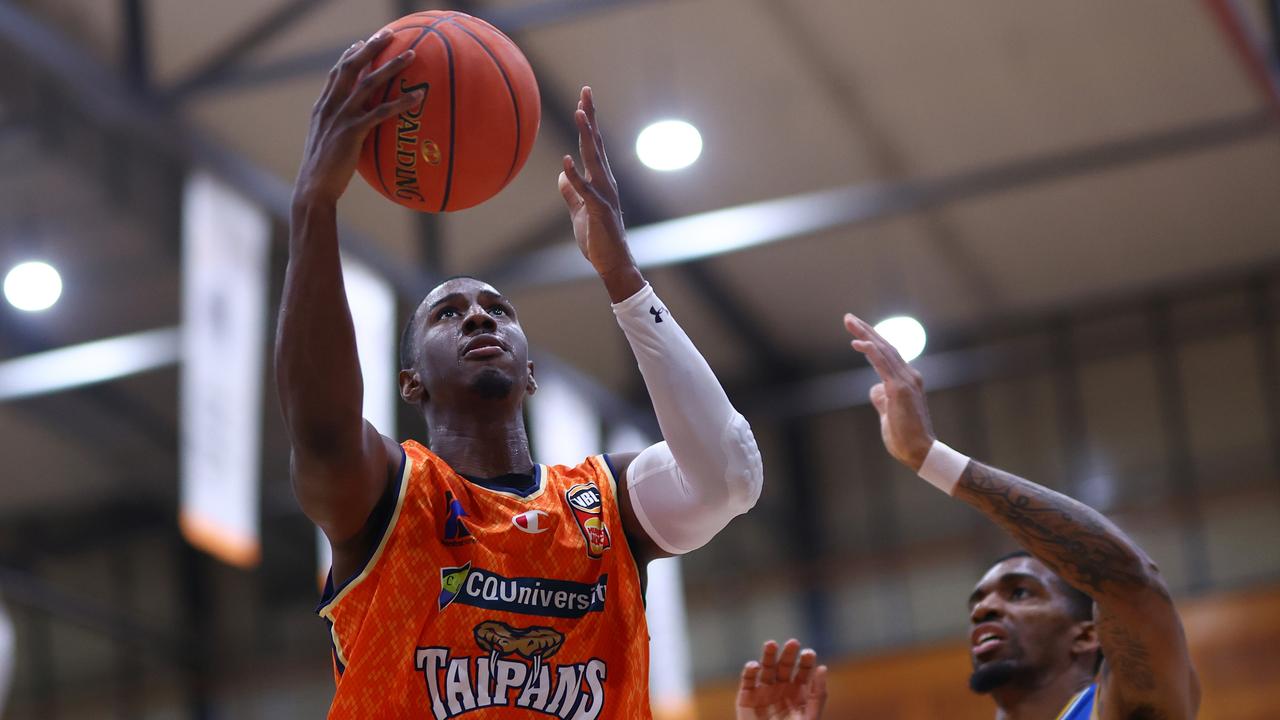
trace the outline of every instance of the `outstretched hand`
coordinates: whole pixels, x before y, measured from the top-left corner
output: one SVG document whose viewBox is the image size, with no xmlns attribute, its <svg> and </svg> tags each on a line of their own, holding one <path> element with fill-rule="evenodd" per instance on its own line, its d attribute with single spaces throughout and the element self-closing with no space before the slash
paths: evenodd
<svg viewBox="0 0 1280 720">
<path fill-rule="evenodd" d="M 880 417 L 883 443 L 893 457 L 914 471 L 919 471 L 935 439 L 928 410 L 922 375 L 903 360 L 896 349 L 869 324 L 852 314 L 845 314 L 844 327 L 855 339 L 851 341 L 851 346 L 866 357 L 881 379 L 870 391 L 870 398 Z"/>
<path fill-rule="evenodd" d="M 563 157 L 563 170 L 558 179 L 558 186 L 569 212 L 577 242 L 581 251 L 604 281 L 614 302 L 625 299 L 641 288 L 644 282 L 627 245 L 617 184 L 610 167 L 599 127 L 591 87 L 583 87 L 574 117 L 578 129 L 581 170 L 570 154 Z"/>
<path fill-rule="evenodd" d="M 778 644 L 771 640 L 763 644 L 760 661 L 747 662 L 742 672 L 736 706 L 737 720 L 820 720 L 827 697 L 826 682 L 827 666 L 817 666 L 815 651 L 808 649 L 801 651 L 799 642 L 792 638 L 783 646 L 780 657 Z"/>
<path fill-rule="evenodd" d="M 412 60 L 415 51 L 407 50 L 375 70 L 369 71 L 369 64 L 386 46 L 393 36 L 384 29 L 366 41 L 357 41 L 345 52 L 329 73 L 325 88 L 313 107 L 303 160 L 294 188 L 295 199 L 335 203 L 345 190 L 354 172 L 366 136 L 379 123 L 423 103 L 425 99 L 423 89 L 400 95 L 392 100 L 368 107 L 373 94 Z"/>
</svg>

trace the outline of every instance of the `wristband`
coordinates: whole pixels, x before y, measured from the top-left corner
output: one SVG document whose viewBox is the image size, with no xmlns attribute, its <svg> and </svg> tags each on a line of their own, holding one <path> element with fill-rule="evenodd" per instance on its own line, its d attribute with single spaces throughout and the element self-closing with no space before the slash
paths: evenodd
<svg viewBox="0 0 1280 720">
<path fill-rule="evenodd" d="M 953 495 L 962 474 L 970 461 L 969 457 L 962 454 L 943 443 L 935 440 L 918 472 L 920 477 L 949 495 Z"/>
</svg>

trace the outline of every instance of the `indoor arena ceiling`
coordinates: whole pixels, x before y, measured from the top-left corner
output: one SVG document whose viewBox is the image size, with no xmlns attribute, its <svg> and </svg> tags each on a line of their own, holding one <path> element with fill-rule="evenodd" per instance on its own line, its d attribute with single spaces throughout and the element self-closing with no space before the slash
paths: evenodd
<svg viewBox="0 0 1280 720">
<path fill-rule="evenodd" d="M 567 123 L 578 86 L 591 84 L 632 229 L 694 214 L 831 190 L 820 227 L 776 233 L 779 240 L 651 270 L 650 277 L 727 385 L 740 390 L 853 365 L 838 318 L 847 309 L 875 318 L 909 311 L 941 342 L 961 340 L 997 323 L 1061 314 L 1083 304 L 1280 261 L 1280 138 L 1272 109 L 1204 5 L 1196 0 L 941 3 L 934 0 L 479 0 L 448 4 L 494 20 L 525 50 L 542 85 L 544 117 L 536 148 L 520 176 L 496 200 L 441 218 L 434 231 L 355 180 L 340 209 L 352 242 L 384 268 L 398 268 L 404 292 L 424 273 L 501 275 L 534 343 L 625 395 L 634 396 L 637 374 L 599 286 L 588 278 L 555 282 L 521 269 L 524 255 L 573 242 L 555 182 L 561 155 L 574 149 Z M 4 310 L 0 356 L 173 324 L 178 320 L 177 220 L 157 209 L 174 191 L 183 158 L 214 158 L 279 210 L 298 165 L 311 106 L 337 53 L 403 12 L 443 5 L 382 0 L 152 0 L 0 0 L 2 13 L 36 21 L 45 33 L 4 38 L 0 104 L 0 193 L 6 260 L 19 236 L 67 266 L 68 294 L 57 311 L 37 320 Z M 69 409 L 31 403 L 0 409 L 0 421 L 23 464 L 61 457 L 52 476 L 76 477 L 76 466 L 104 460 L 78 456 L 62 418 Z M 706 142 L 701 160 L 685 171 L 661 174 L 641 166 L 633 151 L 635 135 L 649 121 L 675 116 L 694 122 Z M 144 417 L 174 418 L 172 372 L 110 387 Z M 146 441 L 116 427 L 82 402 L 75 427 L 118 434 L 113 451 Z M 49 134 L 45 120 L 66 106 L 78 119 Z M 69 483 L 65 494 L 91 498 L 94 489 Z"/>
</svg>

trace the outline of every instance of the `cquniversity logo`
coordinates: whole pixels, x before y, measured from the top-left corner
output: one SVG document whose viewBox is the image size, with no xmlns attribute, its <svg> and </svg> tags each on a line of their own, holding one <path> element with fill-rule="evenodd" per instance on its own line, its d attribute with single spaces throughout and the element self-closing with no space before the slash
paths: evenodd
<svg viewBox="0 0 1280 720">
<path fill-rule="evenodd" d="M 575 619 L 586 617 L 588 613 L 604 611 L 608 578 L 607 574 L 601 574 L 594 583 L 589 583 L 533 577 L 510 578 L 468 563 L 464 566 L 441 568 L 441 588 L 437 605 L 442 612 L 450 603 L 526 615 Z"/>
<path fill-rule="evenodd" d="M 454 601 L 460 591 L 464 586 L 471 569 L 471 565 L 468 561 L 464 566 L 441 568 L 441 590 L 438 601 L 439 609 L 442 610 Z"/>
</svg>

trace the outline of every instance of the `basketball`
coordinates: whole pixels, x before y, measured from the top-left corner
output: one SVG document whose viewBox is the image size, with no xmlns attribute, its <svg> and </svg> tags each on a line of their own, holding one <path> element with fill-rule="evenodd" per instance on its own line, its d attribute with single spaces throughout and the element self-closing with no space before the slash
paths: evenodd
<svg viewBox="0 0 1280 720">
<path fill-rule="evenodd" d="M 467 14 L 448 11 L 427 11 L 408 15 L 386 26 L 394 36 L 372 64 L 375 69 L 410 48 L 416 52 L 413 61 L 369 101 L 378 104 L 419 89 L 426 90 L 422 104 L 376 126 L 366 139 L 357 169 L 373 188 L 397 204 L 424 212 L 448 212 L 472 207 L 496 195 L 516 176 L 528 158 L 540 125 L 540 97 L 536 79 L 526 58 L 512 40 L 490 24 Z"/>
</svg>

